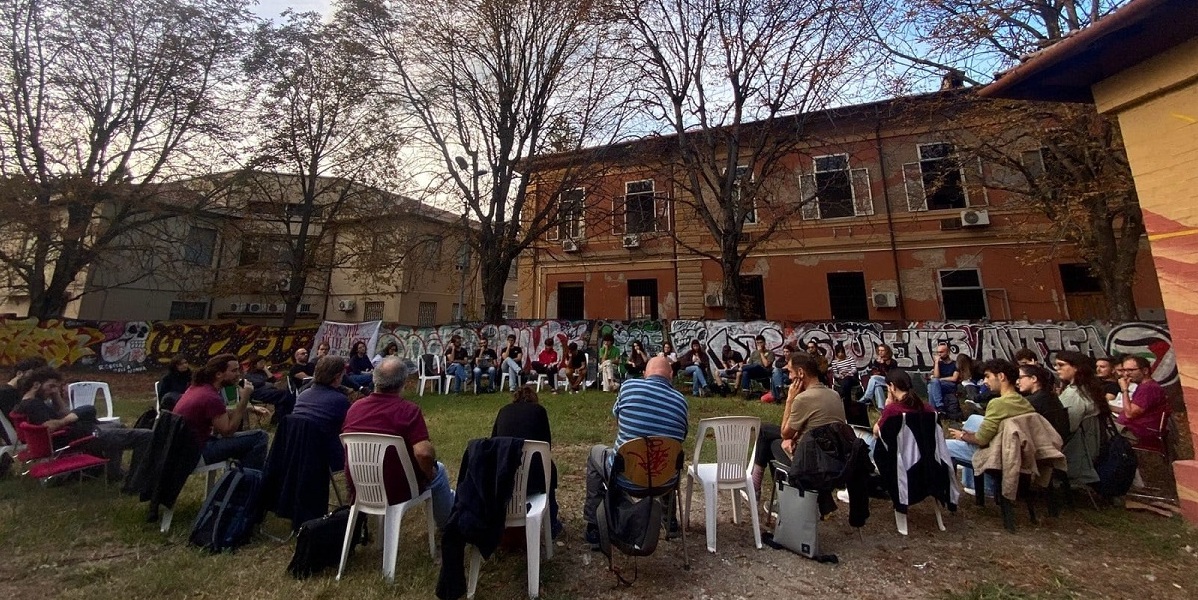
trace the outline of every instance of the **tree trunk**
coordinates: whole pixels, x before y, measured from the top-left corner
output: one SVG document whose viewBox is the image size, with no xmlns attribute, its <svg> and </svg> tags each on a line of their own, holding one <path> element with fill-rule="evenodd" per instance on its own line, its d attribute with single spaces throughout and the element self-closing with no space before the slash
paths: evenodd
<svg viewBox="0 0 1198 600">
<path fill-rule="evenodd" d="M 479 264 L 484 310 L 483 318 L 485 322 L 494 323 L 504 320 L 504 292 L 508 274 L 511 266 L 511 260 L 505 261 L 495 258 L 480 258 Z"/>
<path fill-rule="evenodd" d="M 737 247 L 739 233 L 727 232 L 722 241 L 722 253 L 720 262 L 723 275 L 722 290 L 725 313 L 725 318 L 729 320 L 739 320 L 743 317 L 741 296 L 742 290 L 740 272 L 743 260 Z"/>
</svg>

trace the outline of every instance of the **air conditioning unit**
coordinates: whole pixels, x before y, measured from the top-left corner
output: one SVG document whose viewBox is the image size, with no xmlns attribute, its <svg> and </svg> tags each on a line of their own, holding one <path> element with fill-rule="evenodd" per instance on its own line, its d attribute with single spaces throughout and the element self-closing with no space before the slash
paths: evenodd
<svg viewBox="0 0 1198 600">
<path fill-rule="evenodd" d="M 622 246 L 629 249 L 638 248 L 641 243 L 640 234 L 625 234 L 622 238 Z"/>
<path fill-rule="evenodd" d="M 564 252 L 579 252 L 579 244 L 576 240 L 567 238 L 562 241 L 562 248 Z"/>
<path fill-rule="evenodd" d="M 960 215 L 961 221 L 963 227 L 973 227 L 988 226 L 990 223 L 989 215 L 987 210 L 966 209 L 962 211 Z"/>
<path fill-rule="evenodd" d="M 897 302 L 898 298 L 896 293 L 892 292 L 874 292 L 872 295 L 873 303 L 876 308 L 893 308 L 897 307 Z"/>
<path fill-rule="evenodd" d="M 340 300 L 338 303 L 338 310 L 345 312 L 349 312 L 354 310 L 356 305 L 355 300 L 349 299 L 351 300 Z"/>
<path fill-rule="evenodd" d="M 248 304 L 244 303 L 231 303 L 230 306 L 230 312 L 235 312 L 237 313 L 246 312 L 248 308 Z"/>
<path fill-rule="evenodd" d="M 284 305 L 276 303 L 267 304 L 266 312 L 273 313 L 282 312 Z"/>
<path fill-rule="evenodd" d="M 248 307 L 248 312 L 253 313 L 260 313 L 264 311 L 265 306 L 261 303 L 251 303 Z"/>
<path fill-rule="evenodd" d="M 276 284 L 276 288 L 280 291 L 285 291 L 289 290 L 291 281 L 290 276 L 285 276 L 280 278 L 279 278 Z"/>
<path fill-rule="evenodd" d="M 312 303 L 302 303 L 298 305 L 297 312 L 304 313 L 309 313 L 313 312 Z"/>
<path fill-rule="evenodd" d="M 707 307 L 722 307 L 724 304 L 723 297 L 721 293 L 716 293 L 714 294 L 707 294 L 704 299 L 704 305 Z"/>
</svg>

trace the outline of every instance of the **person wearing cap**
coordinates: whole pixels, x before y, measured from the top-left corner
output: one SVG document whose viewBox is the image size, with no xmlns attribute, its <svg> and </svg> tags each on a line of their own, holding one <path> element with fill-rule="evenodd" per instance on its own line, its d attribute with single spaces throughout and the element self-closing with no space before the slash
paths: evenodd
<svg viewBox="0 0 1198 600">
<path fill-rule="evenodd" d="M 612 411 L 618 422 L 614 448 L 634 439 L 647 436 L 663 436 L 681 441 L 685 440 L 688 430 L 688 406 L 686 398 L 671 385 L 672 369 L 669 360 L 661 355 L 648 360 L 644 379 L 629 379 L 620 388 Z M 588 455 L 586 477 L 586 497 L 583 514 L 586 525 L 586 540 L 594 547 L 599 541 L 596 512 L 603 493 L 603 484 L 608 478 L 615 450 L 611 447 L 595 444 Z"/>
</svg>

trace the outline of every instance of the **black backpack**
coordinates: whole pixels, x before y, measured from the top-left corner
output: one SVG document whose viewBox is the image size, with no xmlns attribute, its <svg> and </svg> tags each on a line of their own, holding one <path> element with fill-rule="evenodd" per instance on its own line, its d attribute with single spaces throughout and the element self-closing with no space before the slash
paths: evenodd
<svg viewBox="0 0 1198 600">
<path fill-rule="evenodd" d="M 253 532 L 253 527 L 261 521 L 262 516 L 259 506 L 263 476 L 261 471 L 238 466 L 229 468 L 204 502 L 189 535 L 189 543 L 214 553 L 234 549 L 248 542 Z"/>
<path fill-rule="evenodd" d="M 327 515 L 304 522 L 299 528 L 295 552 L 287 568 L 288 572 L 297 579 L 307 578 L 325 569 L 338 566 L 349 516 L 349 506 L 342 506 Z M 351 543 L 350 553 L 355 545 L 368 543 L 368 534 L 366 528 L 367 519 L 365 514 L 360 514 L 355 527 L 356 531 Z"/>
<path fill-rule="evenodd" d="M 1094 465 L 1099 478 L 1098 482 L 1093 485 L 1094 490 L 1106 499 L 1125 495 L 1131 488 L 1138 466 L 1138 460 L 1130 441 L 1119 432 L 1112 419 L 1108 416 L 1102 430 L 1102 441 L 1099 453 Z"/>
</svg>

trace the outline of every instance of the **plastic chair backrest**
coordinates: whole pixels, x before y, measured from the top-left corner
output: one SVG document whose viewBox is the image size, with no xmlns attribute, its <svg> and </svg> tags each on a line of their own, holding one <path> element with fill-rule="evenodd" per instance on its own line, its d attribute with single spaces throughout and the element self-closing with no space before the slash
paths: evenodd
<svg viewBox="0 0 1198 600">
<path fill-rule="evenodd" d="M 35 425 L 27 422 L 23 422 L 18 426 L 26 444 L 26 451 L 29 459 L 34 460 L 48 458 L 53 455 L 53 449 L 50 430 L 43 425 Z"/>
<path fill-rule="evenodd" d="M 701 450 L 709 430 L 713 433 L 716 441 L 717 467 L 717 483 L 727 483 L 744 481 L 748 467 L 755 457 L 756 440 L 760 430 L 760 418 L 731 416 L 702 419 L 699 423 L 695 449 L 692 462 L 696 465 L 700 463 Z"/>
<path fill-rule="evenodd" d="M 12 445 L 17 445 L 18 443 L 22 443 L 21 437 L 13 423 L 9 420 L 8 415 L 0 414 L 0 428 L 2 428 L 6 439 L 10 440 Z"/>
<path fill-rule="evenodd" d="M 436 355 L 431 354 L 424 354 L 419 357 L 418 372 L 423 376 L 427 377 L 439 375 L 440 370 Z"/>
<path fill-rule="evenodd" d="M 630 484 L 647 490 L 646 495 L 657 495 L 669 490 L 657 489 L 680 476 L 684 465 L 684 455 L 681 441 L 662 436 L 648 436 L 630 440 L 619 447 L 617 453 L 622 463 L 621 474 Z"/>
<path fill-rule="evenodd" d="M 86 381 L 88 382 L 77 382 L 69 384 L 67 389 L 70 406 L 72 410 L 81 406 L 91 406 L 95 405 L 97 394 L 102 391 L 104 396 L 107 413 L 101 417 L 112 417 L 113 410 L 111 393 L 108 384 L 104 382 Z"/>
<path fill-rule="evenodd" d="M 417 498 L 420 493 L 406 443 L 402 437 L 389 435 L 369 433 L 346 433 L 339 436 L 345 448 L 345 463 L 355 491 L 356 502 L 366 506 L 378 509 L 384 509 L 388 506 L 406 500 L 400 498 L 392 499 L 388 497 L 385 484 L 384 461 L 388 448 L 393 448 L 398 457 L 398 461 L 408 485 L 410 496 L 406 499 Z"/>
<path fill-rule="evenodd" d="M 529 476 L 529 469 L 533 456 L 540 455 L 545 479 L 543 490 L 550 490 L 550 477 L 552 456 L 549 443 L 541 441 L 525 440 L 522 453 L 520 466 L 515 475 L 515 480 L 512 495 L 507 507 L 506 518 L 508 522 L 523 521 L 527 515 L 527 496 Z"/>
</svg>

